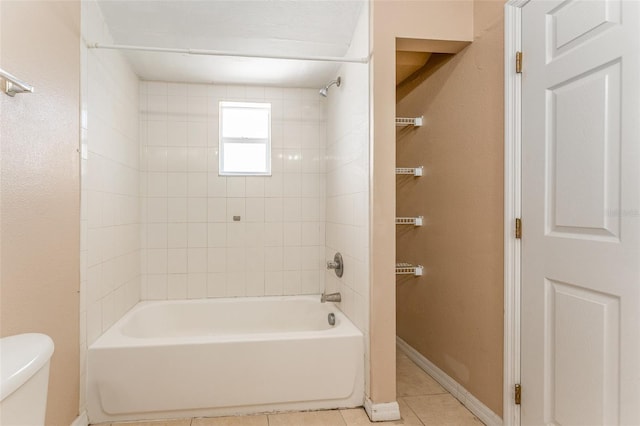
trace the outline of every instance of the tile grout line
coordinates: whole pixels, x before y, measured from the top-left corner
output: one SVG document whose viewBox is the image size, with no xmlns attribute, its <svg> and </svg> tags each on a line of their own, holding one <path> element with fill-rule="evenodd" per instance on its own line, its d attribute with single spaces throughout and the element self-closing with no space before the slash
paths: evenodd
<svg viewBox="0 0 640 426">
<path fill-rule="evenodd" d="M 347 424 L 347 419 L 344 418 L 343 411 L 342 409 L 338 408 L 337 411 L 338 411 L 343 422 L 343 426 L 349 426 L 348 422 Z"/>
<path fill-rule="evenodd" d="M 344 417 L 342 410 L 338 409 L 340 410 L 338 410 L 342 419 L 344 424 L 348 426 L 347 424 L 347 420 Z"/>
<path fill-rule="evenodd" d="M 409 411 L 411 411 L 415 417 L 422 426 L 425 426 L 425 423 L 420 418 L 417 414 L 410 406 L 406 400 L 405 401 L 404 397 L 398 397 L 398 400 L 402 400 L 403 401 L 403 405 L 407 407 Z M 401 419 L 402 421 L 402 417 L 401 415 Z"/>
</svg>

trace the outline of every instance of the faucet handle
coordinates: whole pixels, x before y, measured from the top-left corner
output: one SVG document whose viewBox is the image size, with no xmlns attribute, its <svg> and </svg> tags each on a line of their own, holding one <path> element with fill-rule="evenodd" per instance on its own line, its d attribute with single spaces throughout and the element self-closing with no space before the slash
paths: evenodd
<svg viewBox="0 0 640 426">
<path fill-rule="evenodd" d="M 332 269 L 336 272 L 335 273 L 339 278 L 343 276 L 344 266 L 342 257 L 340 253 L 336 253 L 334 257 L 333 262 L 328 260 L 327 265 L 327 269 Z"/>
</svg>

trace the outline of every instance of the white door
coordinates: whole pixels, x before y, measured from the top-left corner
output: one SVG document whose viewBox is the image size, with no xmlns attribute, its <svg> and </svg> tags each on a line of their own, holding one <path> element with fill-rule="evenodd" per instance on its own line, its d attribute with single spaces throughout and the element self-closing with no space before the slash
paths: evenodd
<svg viewBox="0 0 640 426">
<path fill-rule="evenodd" d="M 640 425 L 640 24 L 640 0 L 570 0 L 562 1 L 532 0 L 522 10 L 522 40 L 523 62 L 522 89 L 522 241 L 521 372 L 522 394 L 521 417 L 523 425 Z"/>
</svg>

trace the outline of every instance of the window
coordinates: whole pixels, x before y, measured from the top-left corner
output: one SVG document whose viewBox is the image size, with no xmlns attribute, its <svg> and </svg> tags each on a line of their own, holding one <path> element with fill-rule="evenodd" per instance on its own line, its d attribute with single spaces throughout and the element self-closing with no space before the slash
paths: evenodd
<svg viewBox="0 0 640 426">
<path fill-rule="evenodd" d="M 220 126 L 219 153 L 219 175 L 271 175 L 271 142 L 270 138 L 271 122 L 271 103 L 220 102 L 219 122 Z"/>
</svg>

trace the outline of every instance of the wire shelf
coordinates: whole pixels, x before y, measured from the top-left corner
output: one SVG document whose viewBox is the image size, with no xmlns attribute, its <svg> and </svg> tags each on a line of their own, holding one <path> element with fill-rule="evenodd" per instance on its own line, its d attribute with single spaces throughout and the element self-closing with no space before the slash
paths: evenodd
<svg viewBox="0 0 640 426">
<path fill-rule="evenodd" d="M 411 175 L 416 177 L 420 177 L 423 176 L 424 167 L 422 166 L 418 166 L 420 167 L 410 168 L 396 168 L 396 175 Z"/>
<path fill-rule="evenodd" d="M 404 117 L 396 117 L 395 122 L 396 126 L 413 126 L 418 127 L 423 125 L 423 116 L 419 117 L 412 118 Z"/>
<path fill-rule="evenodd" d="M 424 271 L 423 265 L 414 265 L 407 263 L 402 262 L 400 263 L 396 263 L 395 271 L 396 275 L 407 275 L 422 276 Z"/>
<path fill-rule="evenodd" d="M 422 226 L 424 217 L 423 216 L 420 216 L 416 217 L 396 217 L 395 222 L 396 225 L 405 225 Z"/>
</svg>

